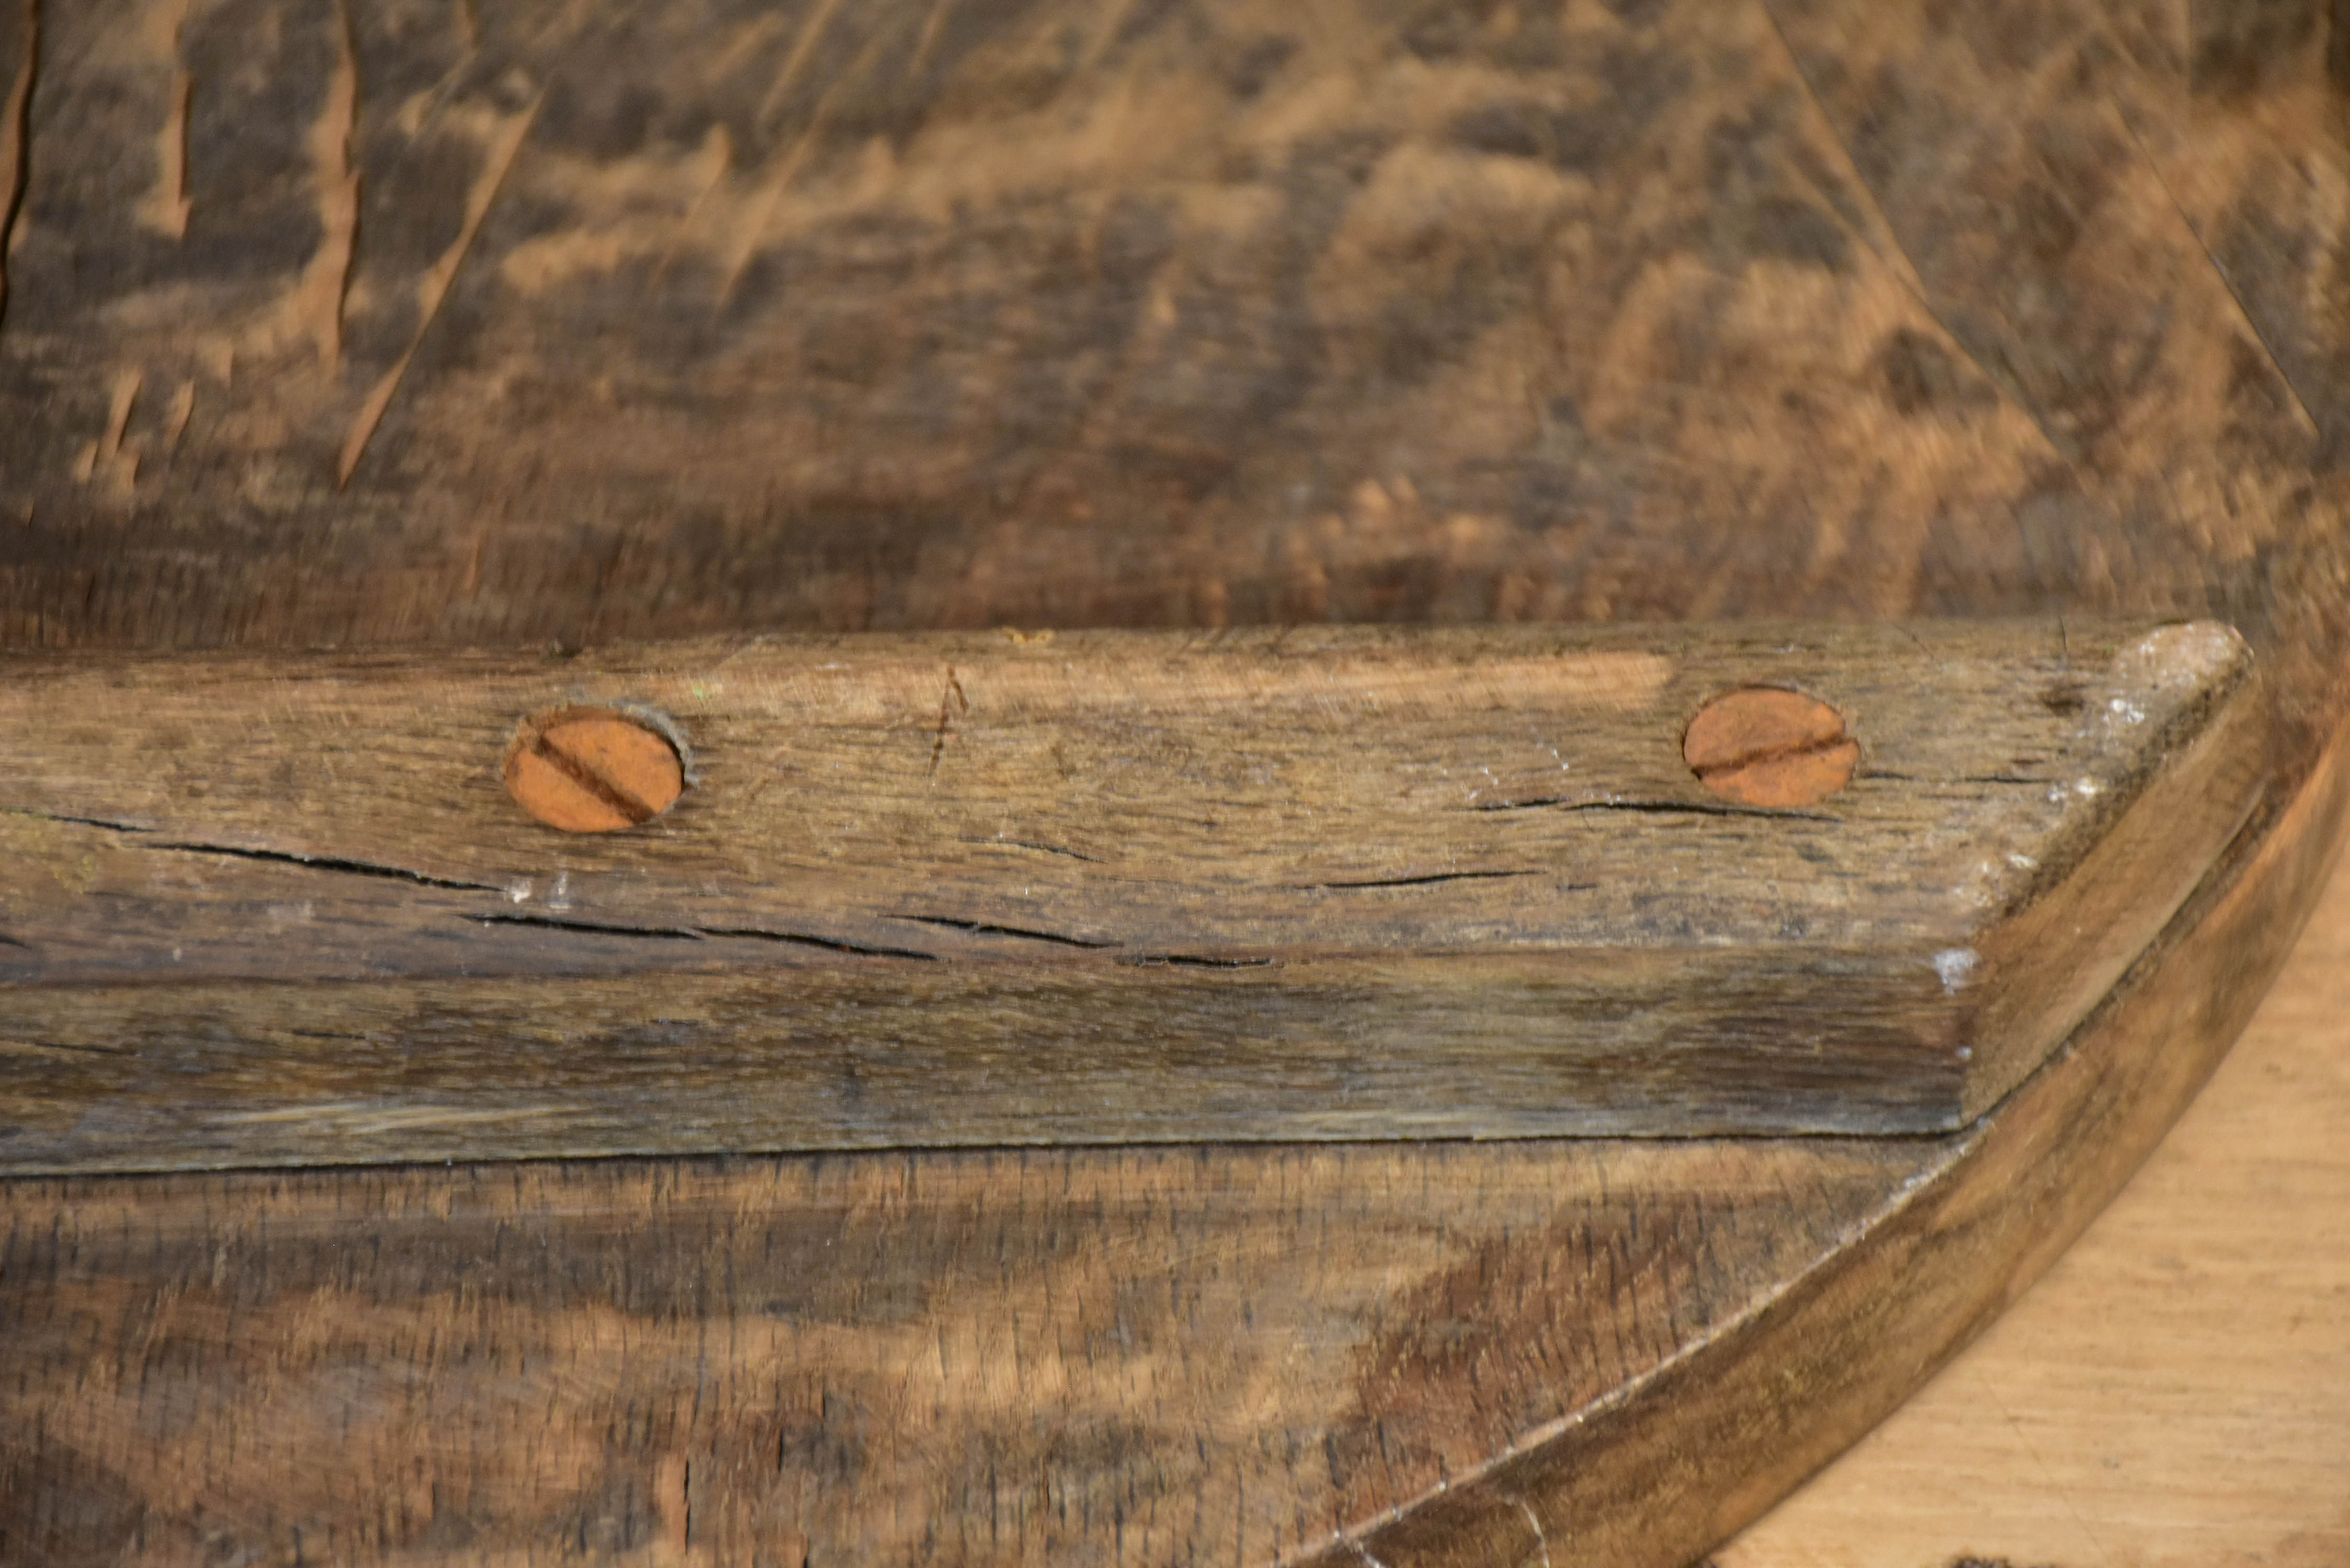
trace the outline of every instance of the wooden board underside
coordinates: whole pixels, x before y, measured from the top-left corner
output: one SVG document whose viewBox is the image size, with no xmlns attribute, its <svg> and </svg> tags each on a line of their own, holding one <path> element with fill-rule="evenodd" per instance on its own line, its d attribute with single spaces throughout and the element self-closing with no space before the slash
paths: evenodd
<svg viewBox="0 0 2350 1568">
<path fill-rule="evenodd" d="M 2337 844 L 2350 775 L 2335 760 L 2261 844 L 2189 908 L 2155 961 L 1994 1118 L 1947 1138 L 1011 1151 L 21 1180 L 0 1189 L 0 1283 L 16 1393 L 0 1413 L 0 1543 L 61 1564 L 172 1565 L 234 1549 L 272 1560 L 656 1564 L 1260 1563 L 1430 1568 L 1559 1561 L 1683 1564 L 1861 1430 L 2009 1297 L 2119 1185 L 2210 1069 L 2259 996 Z"/>
<path fill-rule="evenodd" d="M 1823 1163 L 1803 1149 L 1659 1145 L 1651 1151 L 1538 1144 L 1492 1160 L 1463 1148 L 1288 1150 L 1261 1163 L 1188 1151 L 976 1153 L 946 1160 L 468 1169 L 370 1175 L 365 1253 L 346 1251 L 348 1188 L 313 1173 L 190 1179 L 161 1200 L 142 1186 L 25 1184 L 10 1194 L 3 1269 L 11 1350 L 33 1378 L 12 1393 L 0 1448 L 14 1457 L 18 1551 L 60 1542 L 165 1559 L 215 1510 L 230 1536 L 331 1561 L 345 1552 L 571 1541 L 715 1563 L 1049 1558 L 1119 1516 L 1138 1556 L 1264 1561 L 1305 1549 L 1616 1386 L 1757 1304 L 1747 1293 L 1762 1265 L 1823 1255 L 1918 1167 L 1911 1149 L 1856 1146 Z M 1669 1276 L 1682 1307 L 1669 1330 L 1619 1293 L 1614 1330 L 1539 1277 L 1479 1277 L 1506 1237 L 1540 1236 L 1555 1257 L 1601 1260 L 1625 1282 Z M 151 1331 L 214 1378 L 133 1371 L 101 1393 L 78 1370 L 151 1277 L 185 1282 Z M 1431 1378 L 1491 1386 L 1482 1431 L 1457 1431 Z M 371 1526 L 343 1507 L 386 1470 L 401 1473 L 400 1495 Z M 178 1472 L 196 1509 L 168 1523 L 140 1479 Z M 142 1413 L 177 1407 L 187 1448 Z M 1242 1444 L 1191 1444 L 1205 1415 Z M 212 1438 L 230 1425 L 255 1432 L 233 1456 Z M 575 1228 L 555 1218 L 587 1202 L 607 1216 Z M 356 1328 L 399 1356 L 354 1355 Z M 26 1228 L 63 1200 L 61 1230 Z M 941 1452 L 928 1435 L 972 1421 Z M 696 1386 L 712 1421 L 685 1417 Z"/>
<path fill-rule="evenodd" d="M 782 1148 L 1253 1138 L 1939 1130 L 1960 1126 L 2039 1063 L 2162 927 L 2254 807 L 2270 762 L 2241 643 L 2224 628 L 2029 625 L 1598 634 L 1519 630 L 860 639 L 624 650 L 581 659 L 85 661 L 6 671 L 0 725 L 16 737 L 0 794 L 0 1169 L 94 1169 Z M 507 735 L 528 711 L 582 701 L 642 705 L 675 728 L 695 782 L 671 813 L 625 835 L 563 836 L 524 816 L 496 779 Z M 1680 732 L 1708 697 L 1745 683 L 1802 689 L 1837 705 L 1864 748 L 1855 784 L 1807 809 L 1742 808 L 1712 795 L 1681 760 Z"/>
</svg>

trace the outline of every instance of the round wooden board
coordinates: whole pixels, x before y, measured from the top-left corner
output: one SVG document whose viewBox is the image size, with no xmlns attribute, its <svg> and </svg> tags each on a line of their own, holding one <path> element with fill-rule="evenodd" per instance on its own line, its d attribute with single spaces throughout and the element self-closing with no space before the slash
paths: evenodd
<svg viewBox="0 0 2350 1568">
<path fill-rule="evenodd" d="M 2350 542 L 2337 464 L 2350 396 L 2337 296 L 2349 174 L 2325 10 L 2092 4 L 1337 4 L 1293 19 L 1239 4 L 515 5 L 110 0 L 0 15 L 0 643 L 17 648 L 580 641 L 773 628 L 2120 614 L 2232 620 L 2262 664 L 2272 790 L 2245 836 L 2108 1006 L 1991 1116 L 1947 1138 L 982 1151 L 13 1181 L 5 1189 L 0 1555 L 49 1563 L 1676 1563 L 1723 1537 L 1882 1416 L 2054 1257 L 2162 1135 L 2251 1012 L 2343 835 Z"/>
</svg>

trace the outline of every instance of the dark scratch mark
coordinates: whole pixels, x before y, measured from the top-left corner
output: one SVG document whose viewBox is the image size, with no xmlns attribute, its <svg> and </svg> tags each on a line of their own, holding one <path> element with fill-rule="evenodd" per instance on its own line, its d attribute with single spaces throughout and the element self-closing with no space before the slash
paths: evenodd
<svg viewBox="0 0 2350 1568">
<path fill-rule="evenodd" d="M 30 951 L 34 950 L 34 945 L 0 932 L 0 946 L 16 949 L 20 950 Z"/>
<path fill-rule="evenodd" d="M 1520 801 L 1481 803 L 1469 808 L 1481 813 L 1550 809 L 1569 813 L 1620 812 L 1658 815 L 1687 815 L 1838 823 L 1842 819 L 1827 814 L 1711 803 L 1649 801 L 1580 800 L 1570 797 L 1543 797 Z"/>
<path fill-rule="evenodd" d="M 469 191 L 464 220 L 457 236 L 426 273 L 420 286 L 418 323 L 405 349 L 368 395 L 348 427 L 338 462 L 338 489 L 347 486 L 411 365 L 423 343 L 544 103 L 544 92 L 530 104 Z"/>
<path fill-rule="evenodd" d="M 940 955 L 925 951 L 858 943 L 805 933 L 781 931 L 753 928 L 702 928 L 698 934 L 711 937 L 731 937 L 800 945 L 858 955 L 941 961 Z"/>
<path fill-rule="evenodd" d="M 1120 961 L 1140 967 L 1173 966 L 1220 969 L 1242 969 L 1276 966 L 1280 961 L 1271 958 L 1239 959 L 1191 954 L 1163 953 L 1138 955 Z"/>
<path fill-rule="evenodd" d="M 1329 890 L 1368 889 L 1423 886 L 1460 881 L 1515 878 L 1541 875 L 1534 870 L 1485 870 L 1432 874 L 1407 877 L 1291 885 L 1293 890 Z"/>
<path fill-rule="evenodd" d="M 953 668 L 950 665 L 946 670 L 945 684 L 942 690 L 936 734 L 929 765 L 929 776 L 935 778 L 941 762 L 944 747 L 951 733 L 952 716 L 957 711 L 968 716 L 969 702 Z"/>
<path fill-rule="evenodd" d="M 142 835 L 153 832 L 152 828 L 116 821 L 22 808 L 0 808 L 0 815 L 14 815 L 54 823 L 93 827 L 119 833 Z"/>
<path fill-rule="evenodd" d="M 749 928 L 645 927 L 529 914 L 499 913 L 464 917 L 481 925 L 512 925 L 591 934 L 671 940 L 697 941 L 711 939 L 746 939 L 800 945 L 859 955 L 938 961 L 937 955 L 916 950 L 867 945 L 807 934 Z"/>
<path fill-rule="evenodd" d="M 1953 782 L 1967 784 L 1986 784 L 2044 786 L 2058 782 L 2049 778 L 2007 774 L 1990 774 L 1979 775 L 1964 775 L 1957 777 Z"/>
<path fill-rule="evenodd" d="M 223 856 L 270 863 L 290 865 L 317 870 L 405 881 L 425 887 L 453 890 L 502 893 L 505 890 L 494 885 L 440 877 L 405 868 L 332 857 L 189 842 L 159 842 L 137 846 L 150 851 Z M 123 828 L 125 832 L 146 833 L 147 829 Z"/>
<path fill-rule="evenodd" d="M 25 33 L 24 55 L 4 111 L 0 111 L 0 180 L 6 182 L 0 192 L 0 327 L 5 326 L 9 295 L 7 264 L 9 248 L 29 185 L 31 108 L 39 63 L 41 9 L 40 0 L 24 0 Z"/>
<path fill-rule="evenodd" d="M 578 920 L 542 915 L 497 913 L 464 917 L 480 925 L 513 925 L 578 932 L 673 940 L 701 940 L 705 933 L 691 928 L 651 928 Z"/>
<path fill-rule="evenodd" d="M 995 837 L 997 838 L 960 838 L 957 842 L 981 846 L 1002 846 L 1024 848 L 1075 859 L 1091 864 L 1105 864 L 1101 859 L 1062 846 L 1040 842 Z"/>
<path fill-rule="evenodd" d="M 965 919 L 912 915 L 899 915 L 892 918 L 931 926 L 958 929 L 979 934 L 999 935 L 1042 941 L 1081 949 L 1097 950 L 1122 947 L 1123 943 L 1076 938 L 1059 933 Z"/>
</svg>

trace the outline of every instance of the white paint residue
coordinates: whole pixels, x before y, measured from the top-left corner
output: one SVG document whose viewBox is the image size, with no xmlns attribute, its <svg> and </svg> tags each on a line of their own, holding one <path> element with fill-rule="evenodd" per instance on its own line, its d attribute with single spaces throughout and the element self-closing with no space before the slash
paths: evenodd
<svg viewBox="0 0 2350 1568">
<path fill-rule="evenodd" d="M 510 902 L 519 904 L 528 901 L 533 893 L 533 884 L 527 879 L 517 879 L 507 886 L 504 892 Z"/>
<path fill-rule="evenodd" d="M 1970 948 L 1953 948 L 1938 952 L 1933 959 L 1933 965 L 1946 992 L 1955 993 L 1969 982 L 1980 964 L 1980 955 Z"/>
<path fill-rule="evenodd" d="M 2146 637 L 2119 660 L 2118 669 L 2127 677 L 2168 688 L 2189 687 L 2212 679 L 2248 655 L 2241 636 L 2226 626 L 2212 622 L 2199 622 L 2159 628 Z"/>
</svg>

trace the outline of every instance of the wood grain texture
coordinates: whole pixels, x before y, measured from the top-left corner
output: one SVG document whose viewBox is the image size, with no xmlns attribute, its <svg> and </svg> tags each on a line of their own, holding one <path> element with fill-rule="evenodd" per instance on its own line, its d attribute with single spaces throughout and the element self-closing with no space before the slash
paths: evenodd
<svg viewBox="0 0 2350 1568">
<path fill-rule="evenodd" d="M 16 666 L 0 705 L 18 753 L 0 793 L 4 1168 L 94 1169 L 817 1147 L 1294 1137 L 1944 1130 L 1965 1123 L 2037 1064 L 2145 948 L 2245 821 L 2267 783 L 2263 705 L 2240 640 L 2220 627 L 1972 626 L 1606 634 L 1508 630 L 879 639 L 660 648 L 570 661 L 250 659 Z M 497 775 L 523 715 L 581 701 L 636 705 L 678 739 L 695 787 L 671 813 L 625 837 L 558 836 L 515 809 Z M 1849 791 L 1802 812 L 1734 808 L 1717 800 L 1680 760 L 1679 732 L 1710 693 L 1760 680 L 1820 694 L 1856 727 L 1869 766 Z"/>
<path fill-rule="evenodd" d="M 2350 1116 L 2350 863 L 2338 867 L 2303 940 L 2225 1064 L 2131 1184 L 2033 1290 L 1879 1428 L 1712 1558 L 1722 1568 L 1942 1568 L 1959 1559 L 2105 1568 L 2321 1568 L 2350 1558 L 2350 1335 L 2340 1305 L 2350 1287 L 2350 1175 L 2340 1131 Z"/>
<path fill-rule="evenodd" d="M 11 1184 L 5 1280 L 12 1372 L 0 1465 L 4 1542 L 14 1561 L 174 1563 L 208 1551 L 310 1561 L 679 1563 L 1264 1561 L 1285 1557 L 1465 1472 L 1524 1430 L 1564 1418 L 1753 1308 L 1756 1286 L 1801 1257 L 1817 1258 L 1896 1189 L 1916 1158 L 1904 1146 L 1699 1145 L 979 1153 L 905 1158 L 519 1167 Z"/>
<path fill-rule="evenodd" d="M 2230 618 L 2260 613 L 2263 576 L 2334 503 L 2303 482 L 2331 447 L 2312 417 L 2331 327 L 2320 279 L 2340 239 L 2334 151 L 2309 87 L 2294 118 L 2161 74 L 2178 8 L 1986 0 L 1948 11 L 1873 4 L 1335 5 L 1277 19 L 1249 5 L 1069 0 L 494 7 L 204 0 L 106 0 L 47 13 L 0 359 L 5 639 L 19 645 L 608 640 L 747 629 L 2090 612 Z M 2198 185 L 2172 174 L 2179 147 L 2220 164 Z M 183 234 L 151 223 L 159 195 L 189 204 Z"/>
<path fill-rule="evenodd" d="M 1600 1141 L 1274 1149 L 1073 1150 L 15 1181 L 1 1268 L 16 1382 L 0 1455 L 11 1546 L 58 1563 L 190 1562 L 203 1552 L 386 1562 L 823 1562 L 885 1549 L 912 1563 L 1302 1561 L 1422 1565 L 1534 1561 L 1559 1542 L 1595 1561 L 1666 1564 L 1689 1559 L 1858 1433 L 2036 1272 L 2121 1182 L 2224 1050 L 2291 937 L 2350 804 L 2339 753 L 2251 857 L 2183 917 L 2167 950 L 1993 1117 L 1943 1139 Z"/>
<path fill-rule="evenodd" d="M 1686 1562 L 1859 1433 L 2039 1270 L 2156 1140 L 2244 1016 L 2339 838 L 2350 602 L 2341 295 L 2350 170 L 2323 8 L 2084 0 L 1330 4 L 1294 17 L 1219 4 L 519 5 L 94 0 L 0 16 L 0 78 L 23 89 L 0 343 L 0 643 L 12 648 L 522 644 L 867 628 L 1915 616 L 2222 618 L 2254 651 L 2272 787 L 2215 876 L 2074 1041 L 1967 1133 L 1908 1141 L 980 1153 L 11 1183 L 9 1381 L 36 1412 L 0 1443 L 10 1544 L 64 1563 L 338 1557 L 359 1562 L 810 1560 L 878 1538 L 916 1562 L 1323 1559 L 1355 1565 Z M 764 1181 L 826 1211 L 865 1194 L 862 1262 L 811 1249 Z M 702 1180 L 753 1184 L 681 1224 L 682 1257 L 647 1213 Z M 1131 1231 L 1198 1288 L 1161 1297 L 1112 1241 Z M 950 1203 L 891 1230 L 888 1176 Z M 980 1321 L 1017 1352 L 977 1358 L 934 1329 Z M 1473 1210 L 1476 1250 L 1423 1267 L 1447 1220 Z M 979 1391 L 917 1409 L 932 1360 Z M 838 1297 L 745 1291 L 785 1272 Z"/>
</svg>

